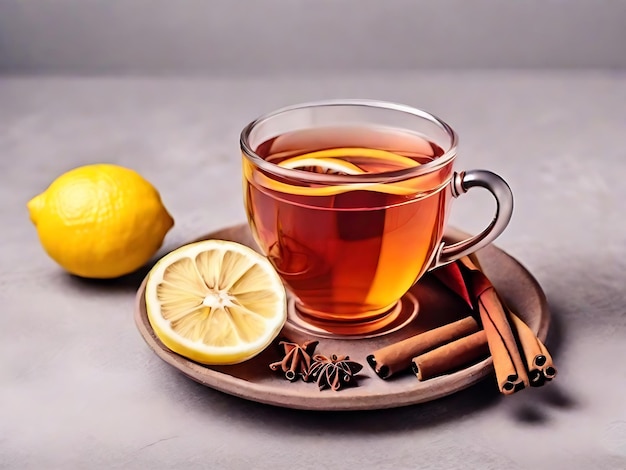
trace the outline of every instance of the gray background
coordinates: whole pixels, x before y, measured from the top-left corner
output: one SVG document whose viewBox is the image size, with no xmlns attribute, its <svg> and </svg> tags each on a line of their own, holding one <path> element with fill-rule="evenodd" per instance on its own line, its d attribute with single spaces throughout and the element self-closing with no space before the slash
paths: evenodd
<svg viewBox="0 0 626 470">
<path fill-rule="evenodd" d="M 626 69 L 626 1 L 374 1 L 370 0 L 148 1 L 0 1 L 0 164 L 0 468 L 5 469 L 320 469 L 626 469 L 626 226 L 624 215 L 626 160 Z M 446 399 L 402 409 L 355 413 L 311 413 L 279 409 L 237 399 L 191 382 L 158 359 L 141 339 L 132 322 L 134 294 L 146 270 L 109 282 L 86 281 L 67 275 L 43 253 L 25 203 L 66 170 L 85 163 L 110 162 L 135 168 L 156 186 L 176 222 L 156 257 L 197 236 L 244 220 L 237 141 L 241 128 L 257 115 L 290 103 L 332 97 L 368 97 L 402 102 L 436 112 L 461 134 L 458 168 L 488 168 L 502 175 L 511 185 L 516 198 L 513 221 L 496 243 L 524 264 L 544 287 L 553 316 L 548 343 L 560 372 L 554 383 L 505 398 L 498 395 L 492 378 Z M 490 197 L 474 191 L 455 202 L 450 223 L 469 231 L 480 230 L 491 215 Z"/>
<path fill-rule="evenodd" d="M 626 67 L 626 3 L 622 0 L 535 0 L 517 1 L 495 0 L 179 0 L 68 0 L 40 1 L 0 0 L 0 71 L 16 73 L 156 73 L 160 74 L 303 73 L 320 70 L 386 69 L 512 67 L 580 68 L 585 67 Z"/>
</svg>

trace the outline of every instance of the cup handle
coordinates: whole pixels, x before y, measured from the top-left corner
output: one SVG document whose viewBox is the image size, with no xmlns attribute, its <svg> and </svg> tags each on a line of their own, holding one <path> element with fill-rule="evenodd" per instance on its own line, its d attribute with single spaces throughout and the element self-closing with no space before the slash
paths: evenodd
<svg viewBox="0 0 626 470">
<path fill-rule="evenodd" d="M 482 248 L 489 244 L 501 234 L 508 224 L 511 218 L 513 209 L 513 197 L 510 187 L 501 177 L 492 172 L 485 170 L 470 170 L 465 172 L 455 173 L 451 182 L 452 197 L 458 197 L 474 187 L 482 187 L 491 192 L 496 201 L 496 211 L 493 219 L 489 225 L 480 233 L 467 239 L 451 244 L 442 242 L 434 259 L 431 269 L 446 265 Z"/>
</svg>

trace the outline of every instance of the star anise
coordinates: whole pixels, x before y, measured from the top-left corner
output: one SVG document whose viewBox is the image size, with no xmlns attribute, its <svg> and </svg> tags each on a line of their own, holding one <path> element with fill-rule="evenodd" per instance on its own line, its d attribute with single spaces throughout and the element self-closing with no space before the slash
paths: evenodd
<svg viewBox="0 0 626 470">
<path fill-rule="evenodd" d="M 320 390 L 330 388 L 334 391 L 339 391 L 342 387 L 352 385 L 356 383 L 355 375 L 361 370 L 363 366 L 356 362 L 350 360 L 349 356 L 342 356 L 332 355 L 328 357 L 318 354 L 313 357 L 313 362 L 309 374 L 310 378 L 316 382 Z"/>
<path fill-rule="evenodd" d="M 282 341 L 278 344 L 283 347 L 284 353 L 284 358 L 280 361 L 272 363 L 269 367 L 275 371 L 281 369 L 284 374 L 286 379 L 293 382 L 300 378 L 305 381 L 309 381 L 309 373 L 312 362 L 312 355 L 319 341 L 307 341 L 301 345 L 296 343 L 286 341 Z"/>
</svg>

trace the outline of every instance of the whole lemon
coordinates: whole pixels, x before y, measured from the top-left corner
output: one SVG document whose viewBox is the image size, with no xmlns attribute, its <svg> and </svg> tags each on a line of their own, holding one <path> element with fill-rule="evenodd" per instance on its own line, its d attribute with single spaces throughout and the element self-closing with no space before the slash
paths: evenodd
<svg viewBox="0 0 626 470">
<path fill-rule="evenodd" d="M 28 202 L 29 217 L 37 229 L 41 244 L 50 257 L 70 273 L 87 278 L 114 278 L 135 271 L 149 261 L 162 244 L 165 236 L 175 223 L 165 208 L 157 191 L 149 182 L 133 170 L 112 164 L 93 164 L 73 169 L 55 179 L 46 190 Z"/>
</svg>

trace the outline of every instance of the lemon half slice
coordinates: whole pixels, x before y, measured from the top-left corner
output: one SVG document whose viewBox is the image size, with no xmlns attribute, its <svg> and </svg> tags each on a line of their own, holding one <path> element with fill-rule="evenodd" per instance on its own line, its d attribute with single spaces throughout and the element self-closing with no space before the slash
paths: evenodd
<svg viewBox="0 0 626 470">
<path fill-rule="evenodd" d="M 235 364 L 250 359 L 265 349 L 279 333 L 286 320 L 286 293 L 280 278 L 267 259 L 248 247 L 237 243 L 220 240 L 207 240 L 183 246 L 162 258 L 151 271 L 147 279 L 145 295 L 148 318 L 157 337 L 171 350 L 194 361 L 205 364 Z"/>
</svg>

